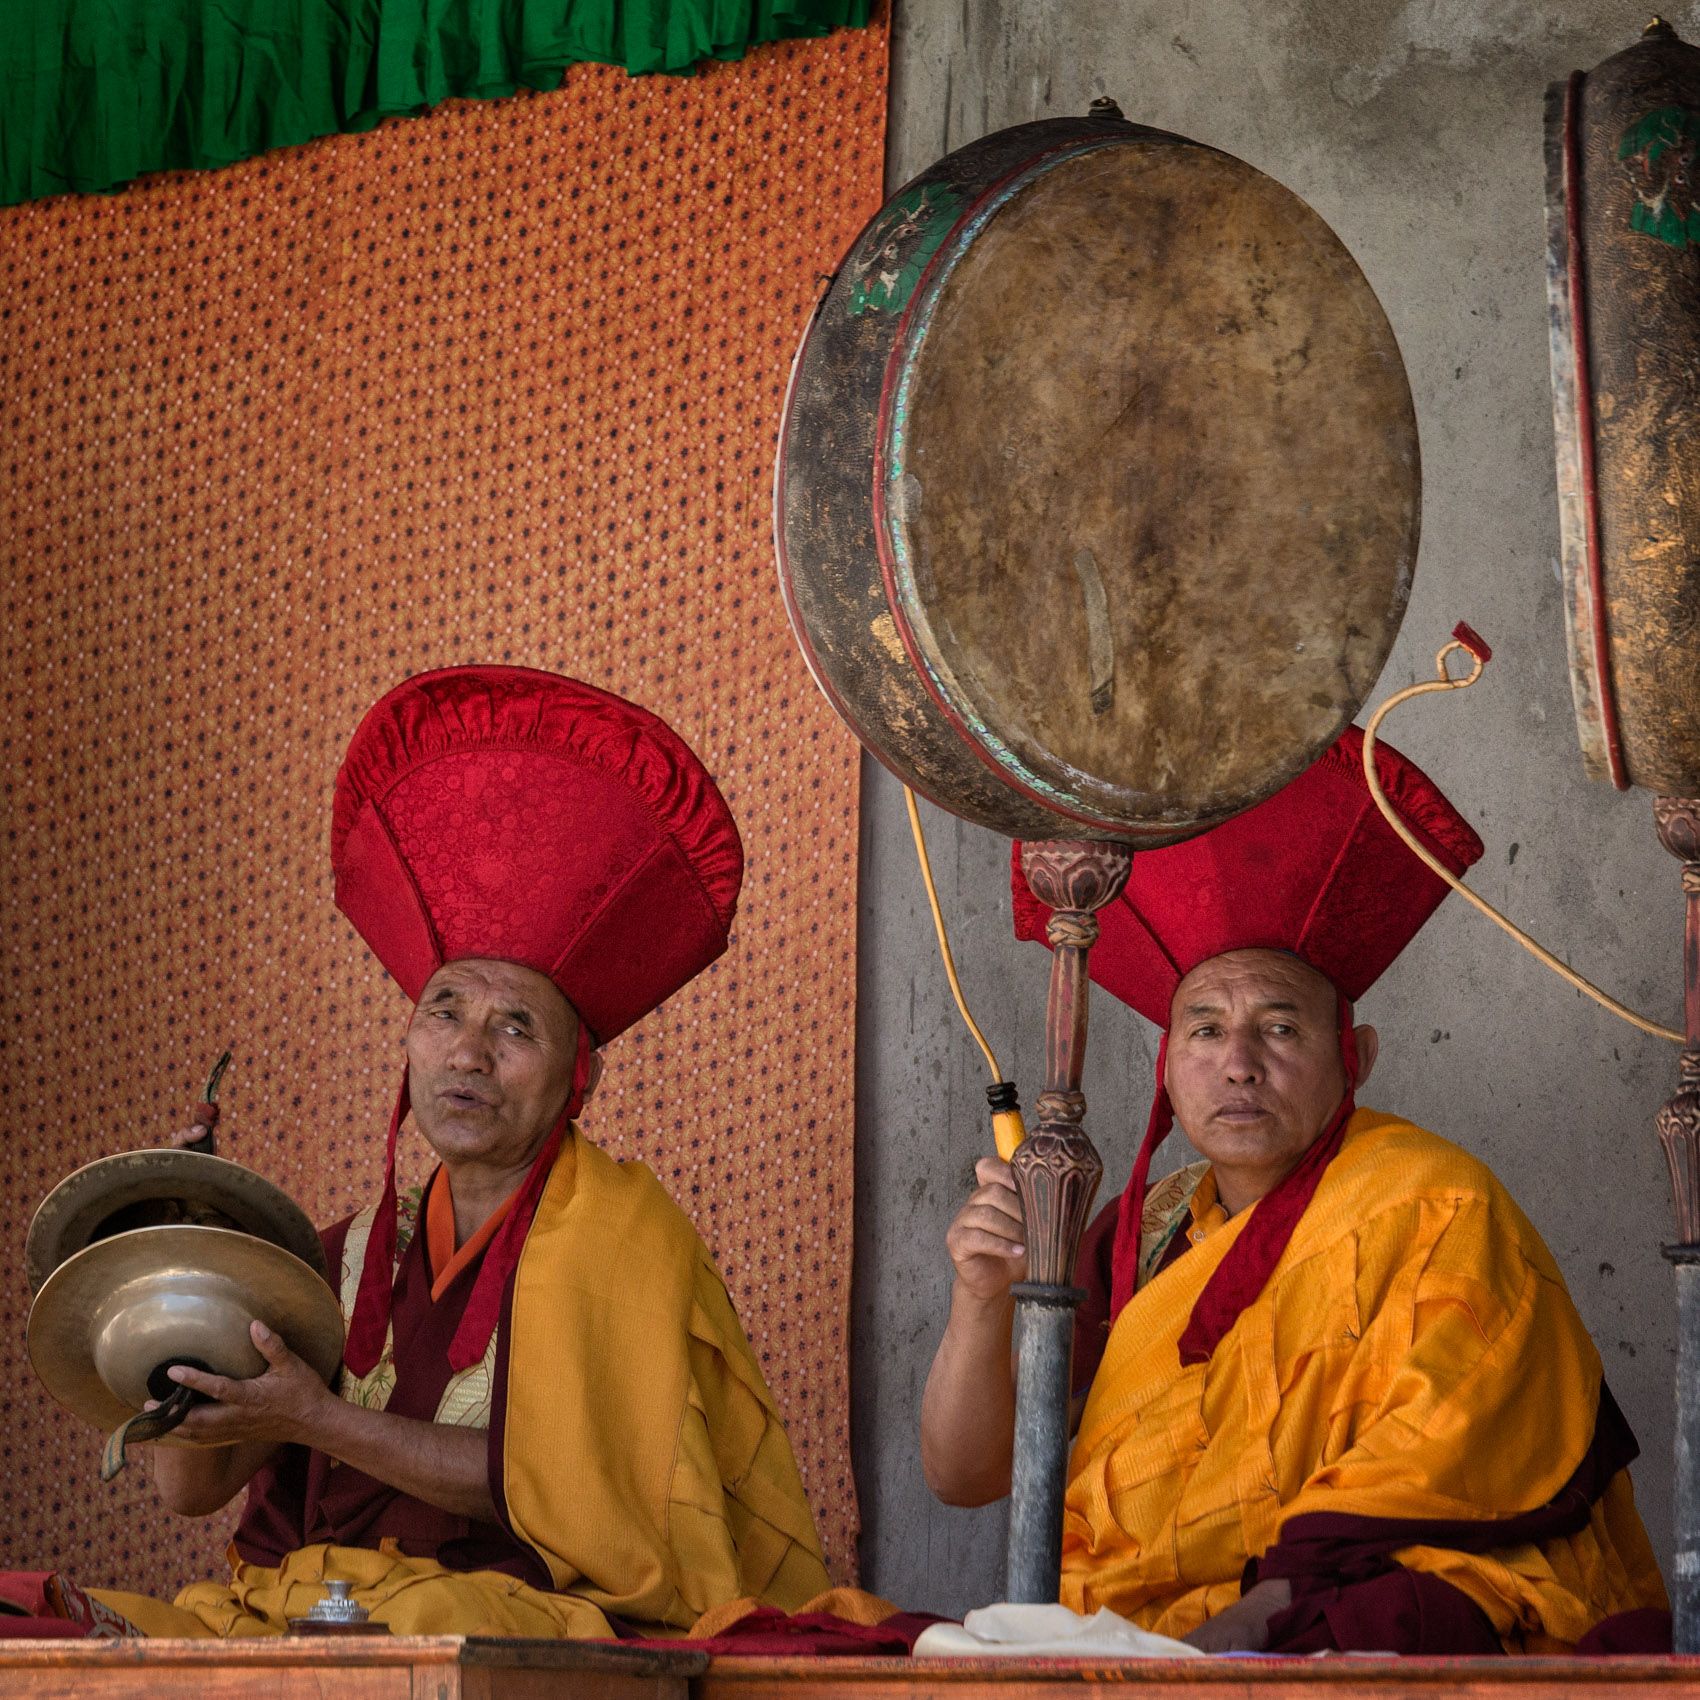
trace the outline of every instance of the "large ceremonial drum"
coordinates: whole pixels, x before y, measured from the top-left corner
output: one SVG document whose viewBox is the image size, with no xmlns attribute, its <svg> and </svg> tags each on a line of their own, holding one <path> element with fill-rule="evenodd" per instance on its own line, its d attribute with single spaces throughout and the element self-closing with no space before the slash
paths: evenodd
<svg viewBox="0 0 1700 1700">
<path fill-rule="evenodd" d="M 1183 838 L 1259 800 L 1304 769 L 1346 726 L 1377 679 L 1406 603 L 1417 546 L 1420 478 L 1414 411 L 1395 339 L 1370 287 L 1342 243 L 1298 197 L 1241 161 L 1204 145 L 1125 122 L 1107 101 L 1086 118 L 1019 125 L 951 154 L 900 191 L 855 242 L 819 305 L 797 357 L 782 429 L 776 483 L 776 539 L 787 609 L 816 681 L 862 742 L 906 783 L 954 813 L 1019 838 L 1114 838 L 1152 846 Z"/>
<path fill-rule="evenodd" d="M 1547 106 L 1548 276 L 1563 570 L 1574 697 L 1585 768 L 1591 776 L 1678 796 L 1700 796 L 1700 53 L 1656 20 L 1635 46 L 1549 90 Z"/>
</svg>

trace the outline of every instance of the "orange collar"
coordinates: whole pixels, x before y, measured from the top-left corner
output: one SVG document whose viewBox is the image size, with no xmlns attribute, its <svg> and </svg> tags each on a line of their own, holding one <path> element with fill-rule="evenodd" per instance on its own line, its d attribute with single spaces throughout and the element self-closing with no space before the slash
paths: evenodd
<svg viewBox="0 0 1700 1700">
<path fill-rule="evenodd" d="M 513 1204 L 512 1195 L 461 1245 L 457 1247 L 453 1198 L 447 1170 L 438 1167 L 427 1190 L 425 1213 L 426 1250 L 433 1275 L 431 1297 L 435 1303 L 465 1268 L 480 1255 L 494 1236 Z"/>
<path fill-rule="evenodd" d="M 1191 1196 L 1189 1203 L 1191 1223 L 1187 1238 L 1194 1244 L 1200 1243 L 1230 1219 L 1227 1212 L 1220 1202 L 1215 1173 L 1213 1165 L 1201 1177 Z"/>
</svg>

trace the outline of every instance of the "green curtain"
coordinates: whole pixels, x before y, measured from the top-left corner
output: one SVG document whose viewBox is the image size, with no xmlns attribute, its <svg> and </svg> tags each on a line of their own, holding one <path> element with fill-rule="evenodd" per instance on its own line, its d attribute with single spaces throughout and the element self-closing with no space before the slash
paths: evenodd
<svg viewBox="0 0 1700 1700">
<path fill-rule="evenodd" d="M 633 73 L 684 73 L 706 58 L 738 59 L 753 44 L 866 24 L 870 0 L 0 0 L 0 205 L 67 192 L 110 190 L 147 171 L 221 165 L 327 134 L 365 129 L 387 116 L 420 112 L 451 96 L 501 98 L 520 88 L 556 88 L 568 64 L 589 61 L 618 65 Z"/>
</svg>

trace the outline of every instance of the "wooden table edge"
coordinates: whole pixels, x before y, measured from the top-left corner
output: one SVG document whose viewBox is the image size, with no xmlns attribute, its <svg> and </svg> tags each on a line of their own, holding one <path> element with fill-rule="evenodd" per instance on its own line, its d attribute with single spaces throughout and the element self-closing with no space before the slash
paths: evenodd
<svg viewBox="0 0 1700 1700">
<path fill-rule="evenodd" d="M 1700 1656 L 1637 1654 L 1581 1658 L 1554 1656 L 1429 1658 L 1408 1656 L 1244 1657 L 1195 1659 L 1033 1658 L 999 1656 L 936 1658 L 894 1656 L 802 1658 L 717 1655 L 694 1687 L 707 1697 L 733 1685 L 741 1689 L 817 1681 L 874 1688 L 910 1682 L 943 1687 L 1097 1681 L 1202 1690 L 1304 1683 L 1318 1688 L 1381 1684 L 1452 1691 L 1536 1686 L 1548 1689 L 1625 1684 L 1680 1685 L 1700 1695 Z"/>
<path fill-rule="evenodd" d="M 685 1678 L 697 1677 L 710 1663 L 707 1653 L 691 1649 L 626 1648 L 618 1644 L 553 1638 L 510 1638 L 467 1636 L 374 1636 L 281 1636 L 226 1638 L 149 1638 L 125 1640 L 93 1640 L 62 1638 L 0 1640 L 0 1671 L 76 1666 L 90 1669 L 181 1666 L 359 1668 L 407 1666 L 505 1667 Z"/>
</svg>

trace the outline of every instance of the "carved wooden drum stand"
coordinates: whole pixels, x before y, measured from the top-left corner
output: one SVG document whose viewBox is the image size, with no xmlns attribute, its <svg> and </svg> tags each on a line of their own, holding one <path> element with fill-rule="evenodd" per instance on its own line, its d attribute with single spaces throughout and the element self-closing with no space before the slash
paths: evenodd
<svg viewBox="0 0 1700 1700">
<path fill-rule="evenodd" d="M 1046 1076 L 1035 1129 L 1012 1163 L 1026 1218 L 1029 1280 L 1017 1292 L 1019 1352 L 1009 1598 L 1057 1599 L 1076 1253 L 1103 1167 L 1082 1125 L 1089 955 L 1100 909 L 1122 890 L 1135 847 L 1174 843 L 1260 801 L 1313 761 L 1348 724 L 1379 674 L 1405 606 L 1415 556 L 1420 492 L 1414 414 L 1397 346 L 1373 293 L 1337 237 L 1293 194 L 1230 155 L 1126 122 L 1110 101 L 1084 117 L 1016 126 L 959 149 L 899 191 L 855 242 L 819 304 L 794 366 L 776 467 L 775 526 L 781 585 L 793 629 L 816 682 L 866 748 L 910 787 L 963 818 L 1020 840 L 1030 887 L 1054 911 Z"/>
<path fill-rule="evenodd" d="M 1673 1587 L 1677 1652 L 1700 1652 L 1700 450 L 1700 53 L 1657 19 L 1635 46 L 1549 90 L 1547 103 L 1548 271 L 1561 528 L 1572 679 L 1584 762 L 1590 776 L 1652 790 L 1659 840 L 1681 862 L 1685 902 L 1685 1035 L 1678 1092 L 1658 1114 L 1658 1129 L 1669 1163 L 1678 1239 L 1663 1249 L 1675 1272 L 1679 1324 Z"/>
</svg>

